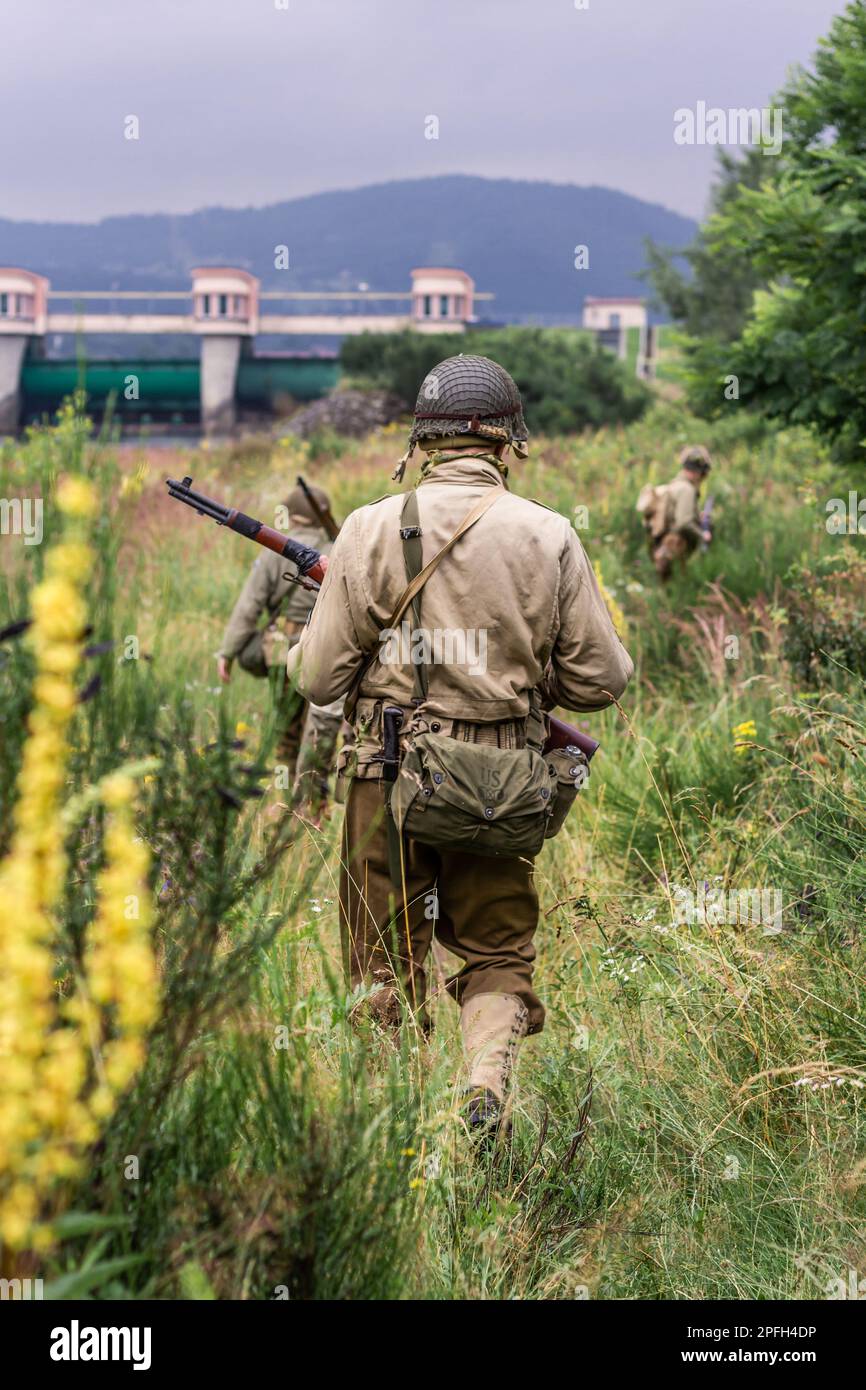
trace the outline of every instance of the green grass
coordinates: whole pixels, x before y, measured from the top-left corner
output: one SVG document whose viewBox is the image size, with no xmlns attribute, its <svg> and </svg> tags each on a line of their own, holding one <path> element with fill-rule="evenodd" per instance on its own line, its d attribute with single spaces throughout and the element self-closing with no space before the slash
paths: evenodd
<svg viewBox="0 0 866 1390">
<path fill-rule="evenodd" d="M 513 1146 L 488 1162 L 473 1161 L 459 1120 L 456 1009 L 442 997 L 429 1043 L 407 1029 L 398 1046 L 352 1029 L 339 964 L 336 898 L 340 811 L 320 835 L 297 825 L 280 850 L 249 791 L 269 759 L 267 690 L 240 674 L 220 693 L 213 659 L 223 622 L 253 556 L 250 546 L 165 500 L 161 476 L 185 466 L 200 487 L 268 520 L 300 468 L 331 491 L 336 516 L 394 487 L 388 478 L 404 442 L 395 428 L 333 456 L 315 445 L 207 451 L 179 463 L 154 450 L 143 497 L 122 503 L 125 537 L 117 557 L 104 529 L 104 577 L 95 612 L 99 636 L 137 634 L 146 660 L 103 657 L 104 690 L 82 710 L 73 775 L 79 789 L 121 759 L 156 752 L 163 767 L 147 790 L 142 830 L 156 853 L 160 945 L 168 1003 L 144 1076 L 93 1155 L 89 1179 L 65 1201 L 92 1220 L 74 1224 L 45 1262 L 47 1278 L 101 1297 L 540 1299 L 747 1299 L 823 1297 L 828 1280 L 865 1269 L 866 1163 L 863 945 L 866 715 L 861 674 L 826 665 L 796 676 L 783 651 L 800 609 L 787 576 L 795 564 L 816 575 L 854 555 L 857 542 L 826 535 L 822 502 L 847 488 L 806 435 L 763 433 L 741 419 L 710 429 L 663 404 L 630 428 L 537 442 L 512 484 L 570 516 L 587 507 L 583 541 L 625 614 L 638 670 L 622 707 L 589 720 L 603 747 L 575 813 L 539 859 L 538 987 L 548 1009 L 547 1028 L 522 1051 Z M 702 439 L 713 449 L 718 539 L 665 593 L 657 588 L 633 506 L 641 483 L 670 476 L 680 446 Z M 782 928 L 673 923 L 676 890 L 719 881 L 735 889 L 778 887 L 784 902 Z M 41 437 L 3 460 L 2 494 L 51 479 L 69 456 L 69 440 Z M 5 708 L 24 711 L 27 659 L 18 651 L 0 669 Z M 3 787 L 7 803 L 21 742 L 13 720 L 5 722 Z M 71 893 L 65 932 L 86 932 L 88 894 Z M 754 720 L 754 747 L 735 753 L 733 727 Z M 74 846 L 85 884 L 92 872 L 85 835 Z M 10 575 L 5 605 L 19 613 L 24 593 Z M 252 727 L 242 750 L 230 747 L 237 720 Z M 105 462 L 106 517 L 118 485 Z M 141 1161 L 138 1180 L 123 1176 L 130 1153 Z"/>
</svg>

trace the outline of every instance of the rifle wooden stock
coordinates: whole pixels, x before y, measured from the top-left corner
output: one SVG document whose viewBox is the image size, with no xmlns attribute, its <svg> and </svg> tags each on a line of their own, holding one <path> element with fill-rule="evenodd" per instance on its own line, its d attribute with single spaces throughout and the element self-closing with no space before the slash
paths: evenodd
<svg viewBox="0 0 866 1390">
<path fill-rule="evenodd" d="M 577 748 L 584 754 L 589 762 L 599 747 L 599 743 L 578 729 L 552 716 L 547 716 L 548 734 L 541 752 L 546 753 L 554 749 L 573 747 Z"/>
<path fill-rule="evenodd" d="M 215 500 L 191 489 L 192 478 L 188 477 L 181 482 L 171 479 L 167 480 L 169 495 L 191 507 L 201 514 L 282 556 L 296 565 L 302 579 L 321 583 L 327 568 L 327 558 L 313 548 L 304 545 L 236 509 L 226 507 Z"/>
<path fill-rule="evenodd" d="M 309 547 L 302 546 L 276 530 L 234 509 L 229 509 L 227 518 L 224 524 L 231 529 L 270 550 L 295 562 L 304 577 L 321 583 L 327 568 L 327 557 Z M 297 557 L 302 550 L 310 559 L 309 567 L 303 568 Z"/>
</svg>

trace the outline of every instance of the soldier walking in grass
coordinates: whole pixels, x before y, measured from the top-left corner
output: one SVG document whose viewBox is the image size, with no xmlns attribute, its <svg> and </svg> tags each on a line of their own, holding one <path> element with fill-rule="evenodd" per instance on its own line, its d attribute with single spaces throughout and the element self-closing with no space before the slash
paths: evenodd
<svg viewBox="0 0 866 1390">
<path fill-rule="evenodd" d="M 704 446 L 694 445 L 684 447 L 679 456 L 680 473 L 670 482 L 659 486 L 646 485 L 638 497 L 637 507 L 646 528 L 649 552 L 661 583 L 667 583 L 677 562 L 683 567 L 689 555 L 698 547 L 708 545 L 712 537 L 705 517 L 701 513 L 699 502 L 701 487 L 711 467 L 710 455 Z"/>
<path fill-rule="evenodd" d="M 612 625 L 581 543 L 564 516 L 509 492 L 507 454 L 525 459 L 527 434 L 518 388 L 505 370 L 485 357 L 459 355 L 434 367 L 419 391 L 409 448 L 394 477 L 400 478 L 416 445 L 424 455 L 418 487 L 362 507 L 348 518 L 333 549 L 317 606 L 288 663 L 307 699 L 326 704 L 346 694 L 357 742 L 340 756 L 348 778 L 340 888 L 341 932 L 345 966 L 351 986 L 373 985 L 365 1007 L 384 1026 L 398 1025 L 407 1008 L 423 1027 L 426 1021 L 426 961 L 434 937 L 463 963 L 445 986 L 459 1006 L 466 1059 L 466 1119 L 472 1129 L 489 1135 L 505 1122 L 510 1078 L 518 1043 L 543 1028 L 545 1010 L 533 984 L 538 901 L 533 879 L 533 857 L 562 821 L 587 768 L 576 748 L 542 756 L 547 709 L 599 710 L 621 695 L 634 668 Z"/>
<path fill-rule="evenodd" d="M 315 820 L 321 820 L 327 808 L 329 784 L 342 717 L 342 703 L 310 704 L 288 686 L 285 677 L 287 654 L 298 641 L 314 605 L 317 594 L 291 581 L 284 557 L 265 550 L 255 560 L 229 620 L 217 658 L 220 681 L 228 683 L 234 661 L 250 674 L 266 678 L 271 672 L 277 704 L 277 735 L 275 755 L 279 786 L 284 786 L 297 804 L 307 804 Z M 288 525 L 295 539 L 326 554 L 330 551 L 331 541 L 322 524 L 321 514 L 330 515 L 329 497 L 321 488 L 296 486 L 287 499 Z"/>
</svg>

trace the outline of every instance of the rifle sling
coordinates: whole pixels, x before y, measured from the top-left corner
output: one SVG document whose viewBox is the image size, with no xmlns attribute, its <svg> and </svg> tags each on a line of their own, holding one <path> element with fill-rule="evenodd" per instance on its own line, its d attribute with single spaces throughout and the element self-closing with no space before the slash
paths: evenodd
<svg viewBox="0 0 866 1390">
<path fill-rule="evenodd" d="M 419 626 L 420 604 L 418 595 L 441 561 L 457 542 L 504 493 L 504 489 L 493 487 L 471 508 L 449 540 L 425 565 L 421 567 L 422 554 L 420 534 L 403 539 L 405 564 L 408 582 L 385 626 L 392 629 L 400 622 L 408 606 L 412 604 L 415 623 Z M 405 496 L 401 517 L 401 531 L 407 529 L 420 531 L 417 493 L 414 489 Z M 371 652 L 360 668 L 348 694 L 344 712 L 346 718 L 351 718 L 358 700 L 361 683 L 375 655 Z M 426 667 L 421 677 L 417 665 L 415 671 L 416 698 L 426 698 Z"/>
</svg>

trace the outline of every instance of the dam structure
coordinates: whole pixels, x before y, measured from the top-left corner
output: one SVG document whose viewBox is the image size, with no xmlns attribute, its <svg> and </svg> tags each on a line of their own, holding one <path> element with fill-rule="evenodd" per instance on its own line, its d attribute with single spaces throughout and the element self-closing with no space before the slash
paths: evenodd
<svg viewBox="0 0 866 1390">
<path fill-rule="evenodd" d="M 272 412 L 284 401 L 310 400 L 326 393 L 339 379 L 337 356 L 255 352 L 256 338 L 293 336 L 341 338 L 352 333 L 402 331 L 462 333 L 475 322 L 475 303 L 494 296 L 477 292 L 471 276 L 455 268 L 423 267 L 411 270 L 411 286 L 404 292 L 372 291 L 365 287 L 352 291 L 262 291 L 259 279 L 245 270 L 222 266 L 193 268 L 190 287 L 182 290 L 54 290 L 45 276 L 20 268 L 0 268 L 0 434 L 14 434 L 22 424 L 56 409 L 62 399 L 83 384 L 92 405 L 114 400 L 118 417 L 146 423 L 156 416 L 180 423 L 197 423 L 207 436 L 228 435 L 236 425 L 240 408 Z M 49 357 L 45 346 L 52 335 L 74 335 L 77 339 L 126 334 L 139 337 L 191 335 L 199 340 L 199 357 L 133 357 L 114 360 Z M 368 312 L 383 302 L 395 312 Z M 154 302 L 166 302 L 166 312 L 154 311 Z"/>
</svg>

